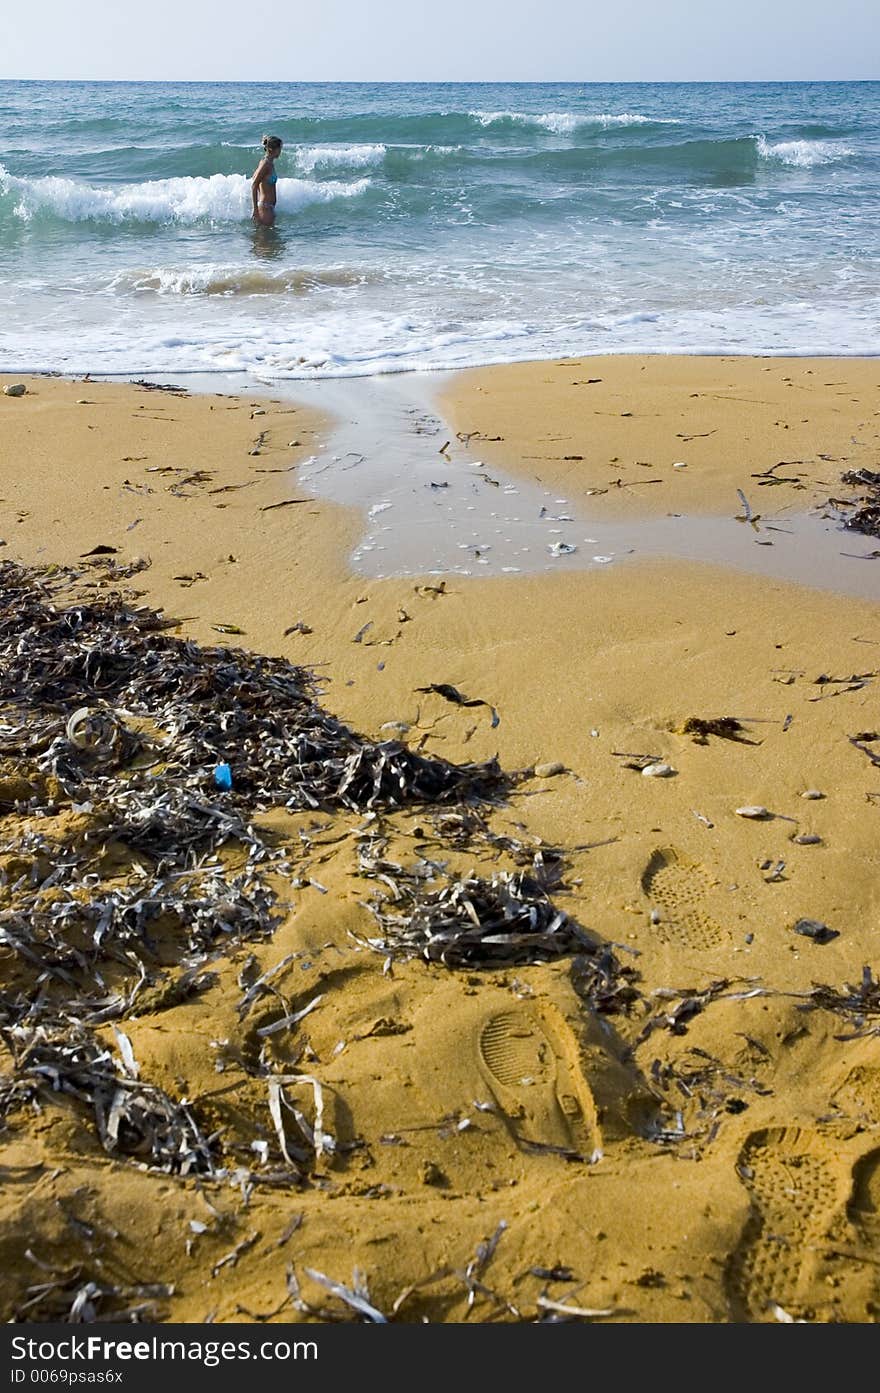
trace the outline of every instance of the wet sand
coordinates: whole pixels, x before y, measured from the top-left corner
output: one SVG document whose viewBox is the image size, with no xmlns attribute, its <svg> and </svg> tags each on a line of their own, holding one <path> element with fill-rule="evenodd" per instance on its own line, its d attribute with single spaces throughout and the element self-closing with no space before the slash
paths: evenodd
<svg viewBox="0 0 880 1393">
<path fill-rule="evenodd" d="M 128 582 L 200 644 L 233 643 L 315 668 L 326 708 L 369 737 L 401 732 L 412 747 L 458 762 L 497 758 L 510 771 L 557 761 L 563 772 L 525 778 L 490 816 L 491 830 L 534 848 L 561 847 L 568 865 L 554 900 L 636 973 L 628 1009 L 594 1010 L 570 961 L 465 971 L 417 960 L 392 964 L 363 945 L 375 929 L 356 855 L 358 816 L 335 813 L 289 819 L 290 839 L 310 828 L 309 868 L 273 938 L 216 958 L 209 992 L 122 1021 L 143 1075 L 192 1107 L 229 1145 L 276 1144 L 265 1073 L 253 1068 L 257 1031 L 279 1007 L 267 998 L 254 1018 L 239 1018 L 241 966 L 251 952 L 261 973 L 294 954 L 275 982 L 292 1014 L 323 997 L 291 1036 L 274 1037 L 270 1069 L 308 1071 L 324 1087 L 330 1132 L 346 1146 L 316 1159 L 303 1186 L 254 1185 L 171 1177 L 104 1153 L 89 1117 L 59 1095 L 11 1115 L 0 1142 L 6 1197 L 0 1201 L 0 1303 L 9 1320 L 42 1275 L 31 1259 L 126 1288 L 172 1282 L 158 1313 L 168 1320 L 310 1319 L 290 1295 L 290 1265 L 307 1308 L 345 1310 L 305 1269 L 351 1286 L 357 1266 L 378 1309 L 397 1320 L 536 1320 L 564 1301 L 613 1321 L 876 1320 L 880 1192 L 878 1017 L 821 1008 L 809 995 L 817 984 L 858 987 L 866 964 L 876 971 L 878 771 L 872 760 L 880 627 L 876 600 L 845 596 L 814 588 L 708 564 L 660 559 L 518 576 L 362 577 L 348 561 L 364 530 L 359 511 L 310 496 L 296 469 L 317 452 L 330 424 L 286 399 L 186 397 L 94 382 L 30 379 L 26 397 L 0 400 L 3 558 L 29 565 L 72 564 L 100 544 L 152 562 Z M 741 488 L 757 513 L 841 494 L 840 472 L 877 464 L 876 362 L 592 358 L 491 370 L 450 380 L 440 411 L 491 466 L 538 481 L 601 520 L 728 513 Z M 503 849 L 456 852 L 426 837 L 416 810 L 387 817 L 388 856 L 402 864 L 427 853 L 483 875 L 512 866 Z M 738 720 L 737 739 L 684 732 L 691 718 Z M 496 1245 L 469 1302 L 467 1265 L 494 1234 Z M 465 707 L 416 689 L 447 683 L 489 705 Z M 751 476 L 782 461 L 791 483 L 763 487 Z M 823 944 L 793 930 L 805 918 L 838 934 Z M 843 550 L 866 554 L 874 543 L 842 534 Z M 649 757 L 674 772 L 647 778 L 638 767 Z M 4 815 L 4 844 L 22 828 L 15 811 Z M 757 820 L 735 809 L 763 805 Z"/>
</svg>

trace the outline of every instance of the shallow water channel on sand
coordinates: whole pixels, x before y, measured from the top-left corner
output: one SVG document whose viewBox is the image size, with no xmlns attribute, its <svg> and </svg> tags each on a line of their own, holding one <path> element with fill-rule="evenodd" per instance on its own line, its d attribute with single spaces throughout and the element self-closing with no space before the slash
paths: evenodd
<svg viewBox="0 0 880 1393">
<path fill-rule="evenodd" d="M 561 492 L 507 474 L 481 460 L 479 440 L 460 440 L 437 411 L 436 400 L 447 375 L 410 373 L 388 376 L 265 383 L 239 377 L 183 375 L 179 382 L 194 391 L 229 391 L 239 395 L 288 400 L 321 412 L 330 423 L 326 438 L 291 477 L 294 487 L 363 512 L 364 531 L 349 560 L 355 573 L 374 578 L 407 575 L 511 575 L 600 568 L 640 559 L 686 560 L 729 566 L 774 580 L 789 581 L 870 599 L 880 599 L 880 561 L 873 561 L 874 539 L 843 530 L 838 521 L 818 513 L 784 509 L 751 523 L 741 520 L 742 502 L 732 489 L 729 516 L 674 515 L 610 522 L 597 522 Z"/>
</svg>

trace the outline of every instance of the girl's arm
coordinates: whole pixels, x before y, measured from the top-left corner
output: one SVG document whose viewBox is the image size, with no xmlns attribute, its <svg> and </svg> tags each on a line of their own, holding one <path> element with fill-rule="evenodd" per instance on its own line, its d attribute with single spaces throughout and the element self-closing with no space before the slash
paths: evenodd
<svg viewBox="0 0 880 1393">
<path fill-rule="evenodd" d="M 269 163 L 268 159 L 263 159 L 258 166 L 254 174 L 251 182 L 252 200 L 252 204 L 254 215 L 257 210 L 259 190 Z"/>
</svg>

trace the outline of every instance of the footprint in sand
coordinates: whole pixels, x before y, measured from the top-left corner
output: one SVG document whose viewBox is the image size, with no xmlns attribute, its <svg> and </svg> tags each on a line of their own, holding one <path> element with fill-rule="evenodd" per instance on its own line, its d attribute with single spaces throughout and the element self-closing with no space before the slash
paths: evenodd
<svg viewBox="0 0 880 1393">
<path fill-rule="evenodd" d="M 808 1130 L 780 1127 L 753 1133 L 743 1146 L 736 1169 L 751 1198 L 752 1212 L 727 1266 L 726 1285 L 734 1320 L 774 1320 L 773 1305 L 794 1313 L 808 1290 L 820 1258 L 822 1243 L 843 1200 L 850 1174 L 830 1145 L 819 1135 Z"/>
<path fill-rule="evenodd" d="M 479 1033 L 478 1054 L 484 1076 L 518 1143 L 528 1146 L 553 1148 L 589 1159 L 601 1146 L 595 1100 L 581 1069 L 578 1045 L 572 1031 L 556 1008 L 548 1004 L 539 1008 L 523 1005 L 496 1012 L 485 1021 Z"/>
<path fill-rule="evenodd" d="M 873 1127 L 880 1121 L 880 1070 L 872 1066 L 860 1064 L 851 1069 L 841 1086 L 833 1096 L 834 1104 L 846 1112 Z"/>
<path fill-rule="evenodd" d="M 874 1150 L 861 1158 L 854 1167 L 852 1196 L 847 1209 L 847 1216 L 855 1231 L 860 1248 L 870 1255 L 876 1255 L 880 1249 L 880 1150 Z M 880 1291 L 880 1270 L 874 1264 L 872 1282 L 875 1307 Z"/>
<path fill-rule="evenodd" d="M 722 928 L 706 910 L 705 900 L 714 883 L 706 868 L 681 856 L 674 850 L 667 848 L 653 852 L 641 880 L 642 890 L 661 915 L 655 929 L 661 941 L 691 949 L 711 949 L 722 945 L 726 937 Z"/>
</svg>

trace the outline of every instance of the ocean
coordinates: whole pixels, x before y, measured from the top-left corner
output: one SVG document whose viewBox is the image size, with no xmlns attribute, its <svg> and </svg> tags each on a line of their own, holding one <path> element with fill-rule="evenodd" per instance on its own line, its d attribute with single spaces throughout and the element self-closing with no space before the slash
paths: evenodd
<svg viewBox="0 0 880 1393">
<path fill-rule="evenodd" d="M 358 376 L 593 353 L 874 354 L 880 351 L 880 83 L 704 84 L 194 84 L 0 81 L 0 370 L 107 374 L 239 373 L 258 381 Z M 250 182 L 264 132 L 282 136 L 276 227 L 258 231 L 250 221 Z"/>
</svg>

